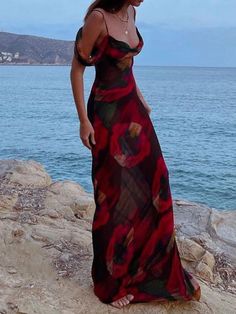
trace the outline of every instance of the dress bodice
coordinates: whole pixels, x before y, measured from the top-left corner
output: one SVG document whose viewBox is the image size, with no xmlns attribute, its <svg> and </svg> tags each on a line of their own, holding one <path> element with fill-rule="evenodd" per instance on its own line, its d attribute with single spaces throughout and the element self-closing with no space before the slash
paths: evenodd
<svg viewBox="0 0 236 314">
<path fill-rule="evenodd" d="M 133 48 L 127 43 L 123 41 L 115 39 L 114 37 L 109 34 L 105 35 L 99 44 L 95 44 L 91 54 L 90 58 L 86 60 L 86 59 L 82 57 L 78 48 L 77 44 L 82 37 L 83 27 L 80 27 L 76 35 L 76 38 L 74 44 L 74 52 L 75 56 L 80 62 L 86 66 L 92 66 L 97 64 L 105 55 L 109 55 L 110 51 L 110 57 L 121 59 L 127 54 L 131 55 L 136 55 L 141 51 L 143 44 L 143 40 L 141 34 L 136 26 L 136 30 L 139 40 L 139 42 L 137 46 Z"/>
<path fill-rule="evenodd" d="M 85 66 L 95 66 L 95 70 L 96 74 L 94 83 L 92 89 L 97 94 L 97 98 L 101 97 L 104 101 L 104 98 L 109 99 L 109 93 L 113 97 L 115 92 L 119 90 L 119 96 L 129 93 L 135 84 L 132 68 L 134 60 L 133 57 L 140 53 L 144 43 L 141 34 L 136 26 L 136 30 L 139 40 L 139 42 L 137 46 L 133 48 L 126 42 L 116 39 L 109 34 L 105 35 L 100 43 L 94 46 L 89 59 L 86 59 L 82 56 L 77 44 L 82 37 L 82 32 L 83 28 L 82 27 L 77 31 L 74 47 L 74 54 L 76 59 Z"/>
</svg>

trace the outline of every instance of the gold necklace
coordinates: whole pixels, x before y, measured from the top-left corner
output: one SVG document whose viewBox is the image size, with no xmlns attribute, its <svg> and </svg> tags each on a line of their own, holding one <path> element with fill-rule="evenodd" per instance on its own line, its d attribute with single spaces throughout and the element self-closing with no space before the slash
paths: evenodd
<svg viewBox="0 0 236 314">
<path fill-rule="evenodd" d="M 127 11 L 127 18 L 128 19 L 124 20 L 116 13 L 115 13 L 118 18 L 123 22 L 128 22 L 129 16 Z"/>
<path fill-rule="evenodd" d="M 115 13 L 115 17 L 116 15 L 120 20 L 121 21 L 128 24 L 126 24 L 125 34 L 128 35 L 128 27 L 129 15 L 127 11 L 127 18 L 128 19 L 124 20 L 121 18 L 120 17 L 117 13 Z"/>
</svg>

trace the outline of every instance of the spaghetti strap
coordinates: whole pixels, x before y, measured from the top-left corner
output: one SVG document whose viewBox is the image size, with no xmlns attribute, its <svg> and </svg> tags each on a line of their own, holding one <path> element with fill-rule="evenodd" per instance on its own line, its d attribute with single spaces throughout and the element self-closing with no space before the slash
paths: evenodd
<svg viewBox="0 0 236 314">
<path fill-rule="evenodd" d="M 101 13 L 102 13 L 106 28 L 108 36 L 109 34 L 108 28 L 106 20 L 104 13 L 98 8 L 94 8 L 96 9 L 93 9 L 93 11 L 97 11 Z"/>
</svg>

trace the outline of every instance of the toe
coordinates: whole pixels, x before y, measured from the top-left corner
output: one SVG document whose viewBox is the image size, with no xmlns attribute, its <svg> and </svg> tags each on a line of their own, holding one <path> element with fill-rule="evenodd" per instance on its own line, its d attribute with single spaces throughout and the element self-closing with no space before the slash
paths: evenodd
<svg viewBox="0 0 236 314">
<path fill-rule="evenodd" d="M 118 301 L 113 301 L 115 302 L 110 303 L 117 308 L 121 308 L 121 307 Z"/>
<path fill-rule="evenodd" d="M 129 301 L 133 300 L 134 296 L 132 294 L 128 294 L 127 297 Z"/>
<path fill-rule="evenodd" d="M 124 302 L 124 300 L 122 299 L 118 301 L 120 302 L 119 303 L 121 307 L 125 305 Z"/>
<path fill-rule="evenodd" d="M 126 296 L 122 301 L 124 305 L 126 305 L 130 302 L 129 301 Z"/>
<path fill-rule="evenodd" d="M 124 297 L 119 299 L 120 300 L 113 301 L 111 304 L 116 307 L 119 308 L 125 307 L 124 306 L 129 304 L 130 302 L 134 297 L 133 295 L 129 294 L 125 296 Z"/>
</svg>

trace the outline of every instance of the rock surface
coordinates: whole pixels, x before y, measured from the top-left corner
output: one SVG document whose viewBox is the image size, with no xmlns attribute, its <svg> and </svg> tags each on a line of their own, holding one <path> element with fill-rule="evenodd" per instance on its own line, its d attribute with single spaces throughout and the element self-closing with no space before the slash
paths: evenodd
<svg viewBox="0 0 236 314">
<path fill-rule="evenodd" d="M 162 314 L 195 313 L 226 313 L 231 314 L 236 313 L 236 303 L 235 299 L 236 289 L 235 277 L 236 245 L 236 231 L 234 227 L 236 216 L 236 211 L 218 211 L 199 204 L 182 200 L 174 200 L 176 239 L 184 267 L 193 273 L 201 284 L 202 294 L 200 302 L 195 301 L 183 302 L 168 302 L 161 304 L 157 302 L 134 304 L 128 306 L 124 309 L 120 310 L 100 302 L 93 292 L 90 271 L 93 257 L 91 232 L 93 215 L 95 207 L 93 196 L 85 191 L 78 183 L 70 181 L 52 181 L 42 165 L 32 160 L 0 160 L 0 314 L 46 314 L 113 313 L 122 311 L 126 313 L 158 313 Z"/>
</svg>

